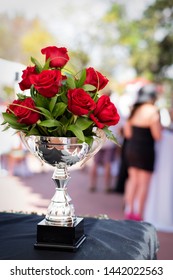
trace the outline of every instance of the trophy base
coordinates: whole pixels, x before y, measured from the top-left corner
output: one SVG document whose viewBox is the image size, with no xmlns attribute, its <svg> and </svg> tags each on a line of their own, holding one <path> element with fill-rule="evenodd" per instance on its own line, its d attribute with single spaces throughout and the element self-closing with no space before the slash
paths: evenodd
<svg viewBox="0 0 173 280">
<path fill-rule="evenodd" d="M 84 241 L 86 237 L 84 233 L 84 219 L 82 218 L 77 217 L 77 219 L 74 225 L 74 226 L 67 227 L 69 226 L 62 226 L 50 225 L 46 224 L 46 220 L 44 219 L 39 223 L 37 225 L 37 240 L 34 246 L 37 249 L 50 249 L 59 250 L 76 251 Z"/>
</svg>

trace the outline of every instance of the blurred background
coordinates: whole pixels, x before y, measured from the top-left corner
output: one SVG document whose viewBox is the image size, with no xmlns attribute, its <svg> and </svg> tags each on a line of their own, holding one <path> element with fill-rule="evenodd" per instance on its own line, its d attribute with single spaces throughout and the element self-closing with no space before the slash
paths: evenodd
<svg viewBox="0 0 173 280">
<path fill-rule="evenodd" d="M 161 122 L 164 129 L 169 132 L 172 138 L 173 120 L 173 9 L 171 0 L 84 0 L 80 1 L 76 0 L 37 0 L 33 1 L 13 0 L 0 1 L 0 105 L 0 112 L 4 111 L 7 104 L 15 98 L 16 94 L 21 92 L 18 85 L 26 65 L 31 65 L 30 56 L 34 57 L 41 61 L 43 59 L 40 51 L 43 47 L 54 45 L 68 49 L 72 64 L 78 69 L 91 66 L 104 74 L 109 80 L 108 90 L 110 90 L 121 117 L 120 126 L 128 116 L 130 107 L 134 102 L 137 90 L 143 85 L 149 82 L 155 82 L 160 90 L 157 105 L 161 113 Z M 11 130 L 4 132 L 0 126 L 0 211 L 15 211 L 45 213 L 50 199 L 54 193 L 54 187 L 51 177 L 53 171 L 51 167 L 43 165 L 24 148 L 17 135 Z M 71 169 L 72 178 L 69 184 L 69 191 L 78 215 L 105 215 L 114 219 L 123 219 L 123 200 L 122 193 L 113 193 L 105 194 L 103 188 L 103 170 L 99 168 L 98 191 L 94 193 L 89 193 L 90 177 L 90 171 L 92 164 L 91 159 L 83 169 Z M 164 241 L 169 238 L 169 242 L 173 245 L 173 218 L 165 228 L 158 225 L 158 230 Z M 112 187 L 114 188 L 117 179 L 120 157 L 118 151 L 111 169 L 112 179 Z M 173 190 L 169 188 L 169 192 L 165 187 L 168 197 L 173 200 Z M 120 127 L 117 131 L 117 136 L 121 144 Z M 172 153 L 172 143 L 169 138 L 169 144 L 170 153 Z M 162 236 L 162 232 L 167 232 L 166 236 Z M 165 251 L 164 258 L 169 258 Z M 164 205 L 169 204 L 165 200 Z M 173 209 L 169 209 L 172 215 Z"/>
<path fill-rule="evenodd" d="M 164 106 L 171 107 L 172 103 L 172 90 L 173 62 L 172 45 L 173 41 L 172 28 L 172 4 L 170 0 L 145 0 L 140 1 L 136 0 L 124 1 L 84 0 L 80 2 L 76 0 L 73 3 L 68 0 L 61 1 L 51 0 L 49 4 L 45 1 L 37 0 L 33 3 L 25 3 L 21 0 L 7 1 L 1 3 L 0 10 L 1 27 L 0 32 L 1 43 L 0 50 L 0 66 L 1 74 L 0 78 L 1 94 L 1 100 L 7 100 L 14 97 L 14 91 L 15 81 L 20 80 L 21 72 L 24 66 L 30 64 L 30 56 L 37 57 L 38 60 L 44 59 L 40 52 L 41 48 L 50 45 L 64 46 L 68 48 L 73 65 L 79 68 L 91 65 L 104 73 L 110 80 L 110 85 L 111 89 L 121 95 L 124 91 L 127 83 L 135 82 L 137 78 L 141 78 L 154 81 L 161 84 L 164 88 Z"/>
</svg>

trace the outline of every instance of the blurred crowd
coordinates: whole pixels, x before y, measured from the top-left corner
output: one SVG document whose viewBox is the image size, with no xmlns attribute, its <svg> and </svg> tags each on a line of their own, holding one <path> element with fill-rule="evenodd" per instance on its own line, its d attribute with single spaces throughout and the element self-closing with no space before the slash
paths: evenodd
<svg viewBox="0 0 173 280">
<path fill-rule="evenodd" d="M 27 157 L 29 153 L 29 152 L 26 148 L 22 142 L 20 138 L 20 135 L 10 128 L 10 129 L 4 131 L 4 126 L 0 125 L 0 174 L 3 175 L 8 175 L 12 176 L 12 175 L 25 177 L 28 176 L 32 175 L 32 173 L 29 169 L 27 161 Z M 2 125 L 3 121 L 3 119 L 1 113 L 5 111 L 7 109 L 6 108 L 5 104 L 1 104 L 0 109 L 0 122 Z"/>
</svg>

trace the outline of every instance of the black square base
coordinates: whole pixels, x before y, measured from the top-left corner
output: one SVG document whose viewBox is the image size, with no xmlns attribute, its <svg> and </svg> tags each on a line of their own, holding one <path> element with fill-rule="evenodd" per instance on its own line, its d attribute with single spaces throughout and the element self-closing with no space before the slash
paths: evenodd
<svg viewBox="0 0 173 280">
<path fill-rule="evenodd" d="M 85 234 L 84 233 L 84 219 L 82 218 L 77 217 L 77 221 L 75 222 L 74 226 L 69 227 L 63 226 L 50 225 L 46 224 L 46 220 L 45 219 L 41 221 L 41 222 L 37 224 L 37 240 L 34 246 L 37 249 L 51 249 L 76 251 L 86 238 Z"/>
</svg>

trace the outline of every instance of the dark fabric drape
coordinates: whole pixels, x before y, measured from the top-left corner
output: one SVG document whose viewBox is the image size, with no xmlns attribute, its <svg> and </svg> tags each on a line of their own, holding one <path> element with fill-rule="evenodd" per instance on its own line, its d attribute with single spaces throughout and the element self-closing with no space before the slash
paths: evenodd
<svg viewBox="0 0 173 280">
<path fill-rule="evenodd" d="M 155 228 L 151 224 L 144 222 L 138 222 L 132 221 L 104 219 L 86 218 L 84 220 L 86 239 L 79 249 L 75 252 L 51 250 L 41 250 L 33 248 L 36 240 L 36 233 L 37 223 L 41 221 L 44 217 L 36 215 L 7 213 L 0 213 L 0 260 L 45 260 L 43 259 L 52 260 L 56 259 L 58 260 L 134 260 L 132 259 L 141 260 L 145 260 L 156 259 L 157 251 L 159 246 Z"/>
</svg>

